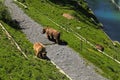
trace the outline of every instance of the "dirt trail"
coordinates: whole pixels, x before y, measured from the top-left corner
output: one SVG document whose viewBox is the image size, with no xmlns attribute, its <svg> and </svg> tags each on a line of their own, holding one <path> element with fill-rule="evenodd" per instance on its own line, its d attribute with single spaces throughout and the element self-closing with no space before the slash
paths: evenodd
<svg viewBox="0 0 120 80">
<path fill-rule="evenodd" d="M 86 62 L 82 57 L 78 55 L 79 54 L 67 46 L 60 45 L 54 44 L 50 45 L 48 45 L 46 46 L 48 54 L 47 54 L 50 59 L 56 64 L 67 74 L 74 80 L 107 80 L 107 79 L 103 77 L 97 73 L 96 73 L 94 69 L 95 67 L 92 65 L 86 65 Z M 20 21 L 20 25 L 22 29 L 23 33 L 25 33 L 30 42 L 34 43 L 35 42 L 42 42 L 44 44 L 50 44 L 54 42 L 51 42 L 47 39 L 45 35 L 41 34 L 42 28 L 42 26 L 41 25 L 37 23 L 25 14 L 17 5 L 12 2 L 14 0 L 5 0 L 5 4 L 9 9 L 11 13 L 13 19 L 16 19 L 19 23 Z"/>
</svg>

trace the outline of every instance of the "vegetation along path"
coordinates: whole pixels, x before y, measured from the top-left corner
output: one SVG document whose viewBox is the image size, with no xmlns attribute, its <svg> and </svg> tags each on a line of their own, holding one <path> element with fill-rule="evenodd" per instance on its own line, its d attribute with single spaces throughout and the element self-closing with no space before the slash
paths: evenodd
<svg viewBox="0 0 120 80">
<path fill-rule="evenodd" d="M 86 65 L 86 61 L 81 57 L 78 55 L 79 54 L 67 46 L 58 45 L 56 44 L 52 44 L 52 42 L 48 41 L 48 39 L 44 36 L 46 35 L 41 34 L 42 30 L 42 26 L 38 24 L 25 14 L 18 6 L 13 3 L 13 0 L 5 0 L 5 4 L 9 9 L 11 13 L 13 19 L 17 20 L 20 24 L 20 28 L 21 27 L 23 32 L 25 33 L 27 37 L 30 41 L 30 42 L 34 43 L 35 42 L 42 42 L 44 44 L 51 44 L 53 45 L 48 45 L 46 46 L 48 54 L 47 54 L 50 59 L 56 64 L 67 74 L 73 79 L 71 80 L 106 80 L 106 79 L 97 73 L 96 73 L 94 69 L 96 67 L 94 66 L 90 64 L 91 65 Z"/>
</svg>

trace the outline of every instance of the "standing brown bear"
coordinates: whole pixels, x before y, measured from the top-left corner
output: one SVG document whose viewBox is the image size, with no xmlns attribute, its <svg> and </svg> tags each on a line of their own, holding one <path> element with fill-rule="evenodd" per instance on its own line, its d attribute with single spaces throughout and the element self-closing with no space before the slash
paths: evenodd
<svg viewBox="0 0 120 80">
<path fill-rule="evenodd" d="M 96 49 L 101 50 L 99 51 L 104 51 L 104 47 L 102 45 L 98 44 L 96 44 Z"/>
<path fill-rule="evenodd" d="M 54 40 L 56 41 L 54 42 L 59 44 L 60 40 L 60 32 L 52 28 L 48 27 L 44 28 L 43 29 L 43 34 L 46 33 L 48 39 L 50 40 Z"/>
</svg>

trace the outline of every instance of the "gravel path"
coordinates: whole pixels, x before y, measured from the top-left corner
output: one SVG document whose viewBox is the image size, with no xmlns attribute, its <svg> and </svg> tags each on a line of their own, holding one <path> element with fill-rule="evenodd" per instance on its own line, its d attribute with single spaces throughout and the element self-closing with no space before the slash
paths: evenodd
<svg viewBox="0 0 120 80">
<path fill-rule="evenodd" d="M 47 39 L 45 35 L 41 34 L 42 26 L 34 21 L 29 17 L 18 7 L 12 2 L 14 0 L 5 0 L 5 4 L 9 9 L 13 18 L 14 19 L 15 19 L 20 22 L 20 24 L 21 28 L 25 28 L 21 30 L 26 34 L 27 38 L 31 41 L 30 42 L 34 43 L 35 42 L 42 42 L 44 44 L 49 44 L 53 45 L 48 45 L 46 46 L 48 54 L 47 54 L 50 59 L 56 64 L 67 74 L 74 80 L 108 80 L 106 79 L 97 73 L 96 73 L 94 69 L 95 67 L 92 65 L 86 65 L 86 62 L 81 56 L 77 55 L 79 54 L 67 46 L 65 46 L 54 44 Z"/>
</svg>

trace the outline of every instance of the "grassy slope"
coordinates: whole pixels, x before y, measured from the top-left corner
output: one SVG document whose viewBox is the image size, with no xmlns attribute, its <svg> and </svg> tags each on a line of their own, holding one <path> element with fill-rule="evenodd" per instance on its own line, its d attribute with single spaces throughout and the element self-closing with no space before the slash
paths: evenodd
<svg viewBox="0 0 120 80">
<path fill-rule="evenodd" d="M 84 42 L 81 41 L 73 35 L 74 33 L 75 32 L 76 32 L 83 36 L 92 43 L 94 44 L 98 43 L 104 46 L 105 48 L 105 52 L 109 55 L 120 61 L 120 56 L 119 54 L 120 50 L 120 46 L 117 44 L 118 45 L 114 46 L 109 38 L 104 34 L 102 30 L 98 29 L 97 30 L 98 25 L 95 25 L 92 21 L 92 20 L 88 18 L 88 16 L 84 14 L 84 13 L 79 10 L 79 11 L 75 9 L 74 10 L 75 6 L 68 4 L 67 3 L 63 5 L 63 2 L 62 4 L 56 3 L 55 5 L 54 1 L 56 0 L 26 0 L 26 2 L 24 4 L 28 6 L 28 9 L 25 9 L 23 8 L 27 14 L 33 18 L 33 19 L 44 26 L 48 25 L 56 29 L 57 29 L 62 32 L 62 39 L 63 39 L 68 42 L 69 46 L 71 47 L 78 52 L 85 58 L 101 69 L 104 72 L 99 72 L 103 75 L 112 80 L 119 80 L 120 78 L 120 65 L 104 55 L 95 50 L 95 49 Z M 70 13 L 70 14 L 75 15 L 78 17 L 74 19 L 73 20 L 69 20 L 61 16 L 65 12 Z M 70 31 L 70 28 L 74 30 L 74 32 L 68 33 L 50 21 L 48 18 L 52 19 L 54 21 L 65 28 L 66 29 Z M 86 9 L 87 4 L 82 0 L 78 0 L 83 3 L 82 4 L 83 9 L 87 10 Z M 77 27 L 78 27 L 82 28 L 78 30 Z"/>
<path fill-rule="evenodd" d="M 33 55 L 33 53 L 32 44 L 28 41 L 23 33 L 19 31 L 12 28 L 6 24 L 2 22 L 3 23 L 5 27 L 9 32 L 12 36 L 22 48 L 22 50 L 26 53 L 29 58 L 29 60 L 26 60 L 16 47 L 12 41 L 8 39 L 5 33 L 2 29 L 0 25 L 0 44 L 3 44 L 1 45 L 0 46 L 0 80 L 40 80 L 38 79 L 45 80 L 69 80 L 66 76 L 62 74 L 57 70 L 55 66 L 48 61 L 42 60 L 40 60 L 33 58 L 34 53 Z"/>
</svg>

